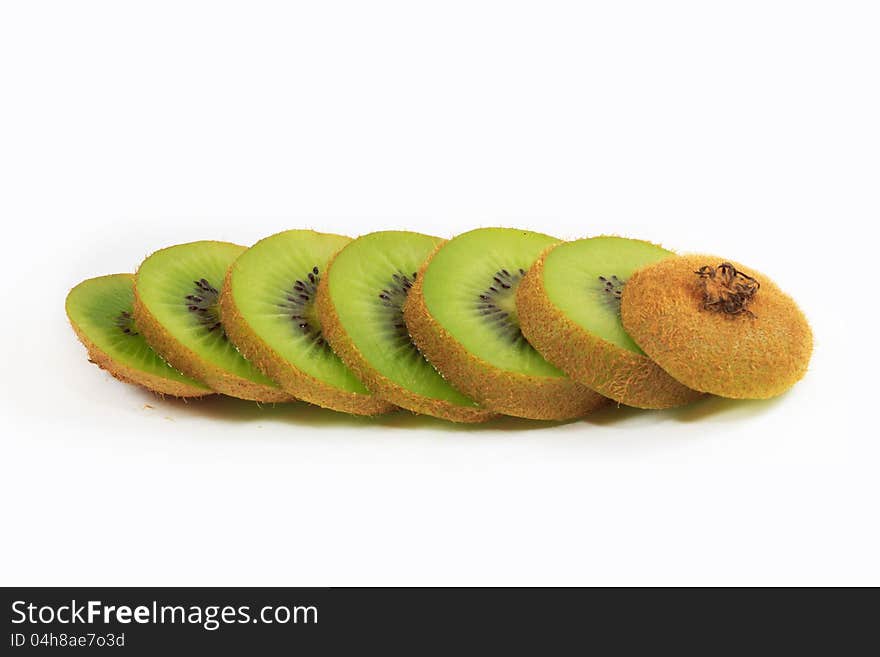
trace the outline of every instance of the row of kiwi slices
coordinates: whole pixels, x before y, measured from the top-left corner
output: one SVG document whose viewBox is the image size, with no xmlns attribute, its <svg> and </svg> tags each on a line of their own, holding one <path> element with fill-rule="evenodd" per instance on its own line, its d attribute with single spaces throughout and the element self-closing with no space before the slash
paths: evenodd
<svg viewBox="0 0 880 657">
<path fill-rule="evenodd" d="M 68 294 L 65 310 L 91 361 L 120 379 L 168 396 L 195 397 L 216 393 L 266 403 L 300 400 L 345 413 L 375 415 L 403 409 L 456 422 L 482 422 L 500 414 L 540 420 L 566 420 L 584 416 L 609 401 L 650 410 L 682 406 L 706 394 L 737 398 L 768 398 L 784 392 L 804 375 L 811 355 L 812 337 L 807 320 L 792 300 L 763 275 L 745 266 L 714 256 L 681 256 L 646 241 L 608 236 L 565 242 L 544 234 L 509 228 L 480 228 L 447 240 L 414 232 L 382 231 L 354 238 L 305 230 L 289 230 L 263 239 L 249 248 L 225 242 L 203 241 L 168 247 L 148 256 L 135 273 L 104 276 L 82 282 Z"/>
</svg>

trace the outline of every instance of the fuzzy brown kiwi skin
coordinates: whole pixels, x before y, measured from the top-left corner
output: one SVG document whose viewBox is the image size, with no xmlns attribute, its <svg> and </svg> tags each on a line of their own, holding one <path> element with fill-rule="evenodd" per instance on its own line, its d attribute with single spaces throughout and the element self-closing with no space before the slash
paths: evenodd
<svg viewBox="0 0 880 657">
<path fill-rule="evenodd" d="M 548 361 L 563 371 L 572 379 L 621 404 L 644 409 L 663 409 L 685 405 L 703 396 L 703 393 L 690 389 L 678 382 L 647 357 L 613 344 L 585 330 L 565 315 L 550 299 L 545 289 L 543 277 L 546 258 L 556 245 L 545 251 L 529 270 L 517 289 L 517 312 L 522 332 L 531 345 Z"/>
<path fill-rule="evenodd" d="M 90 361 L 120 381 L 142 387 L 161 396 L 172 396 L 180 398 L 193 398 L 202 397 L 213 394 L 212 390 L 169 379 L 131 368 L 118 362 L 94 344 L 88 337 L 69 317 L 71 325 L 76 335 L 87 351 Z"/>
<path fill-rule="evenodd" d="M 562 421 L 580 418 L 605 405 L 609 399 L 565 377 L 534 376 L 501 370 L 468 352 L 431 314 L 426 304 L 423 293 L 424 275 L 436 251 L 422 266 L 404 305 L 404 318 L 413 341 L 426 358 L 451 384 L 486 408 L 499 413 L 528 419 Z"/>
<path fill-rule="evenodd" d="M 805 375 L 812 352 L 813 336 L 807 320 L 794 301 L 763 274 L 733 261 L 710 255 L 685 255 L 663 260 L 636 271 L 624 287 L 621 303 L 621 316 L 625 329 L 644 351 L 672 376 L 692 388 L 720 396 L 741 399 L 766 399 L 784 393 Z M 727 261 L 741 272 L 758 280 L 760 287 L 747 307 L 748 312 L 732 314 L 706 309 L 697 270 L 704 265 L 715 266 Z"/>
<path fill-rule="evenodd" d="M 205 360 L 198 354 L 177 341 L 154 316 L 143 302 L 138 291 L 138 279 L 136 275 L 134 290 L 134 319 L 138 330 L 154 350 L 173 367 L 186 375 L 203 382 L 217 392 L 241 399 L 265 403 L 286 402 L 295 401 L 290 395 L 281 389 L 254 382 L 227 372 Z"/>
<path fill-rule="evenodd" d="M 325 275 L 320 278 L 316 299 L 316 306 L 324 337 L 337 355 L 373 393 L 406 410 L 458 423 L 481 423 L 497 417 L 496 414 L 476 406 L 469 407 L 451 403 L 445 400 L 435 399 L 416 394 L 404 388 L 375 370 L 350 338 L 342 326 L 331 299 L 329 291 L 329 276 L 335 256 L 328 265 Z"/>
<path fill-rule="evenodd" d="M 329 409 L 355 415 L 372 416 L 397 411 L 398 407 L 374 395 L 349 392 L 337 389 L 301 371 L 282 357 L 256 334 L 242 315 L 234 299 L 231 281 L 237 263 L 233 263 L 228 269 L 219 300 L 221 322 L 228 337 L 244 356 L 267 376 L 275 381 L 289 394 L 304 401 Z"/>
</svg>

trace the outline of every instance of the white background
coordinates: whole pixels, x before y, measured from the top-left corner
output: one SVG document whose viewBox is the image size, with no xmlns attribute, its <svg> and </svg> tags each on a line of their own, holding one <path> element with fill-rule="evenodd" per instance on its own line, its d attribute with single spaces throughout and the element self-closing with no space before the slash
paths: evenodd
<svg viewBox="0 0 880 657">
<path fill-rule="evenodd" d="M 880 584 L 876 420 L 876 224 L 880 215 L 880 18 L 874 2 L 341 2 L 6 2 L 0 7 L 0 216 L 5 244 L 0 262 L 2 446 L 0 580 L 4 584 L 354 585 L 375 584 Z M 81 278 L 134 269 L 150 251 L 178 242 L 209 238 L 248 243 L 285 228 L 309 227 L 354 235 L 385 228 L 407 228 L 447 236 L 480 225 L 522 226 L 570 238 L 612 232 L 739 260 L 769 274 L 801 303 L 815 330 L 816 348 L 808 377 L 787 395 L 770 402 L 707 401 L 684 410 L 650 413 L 615 408 L 583 422 L 554 426 L 510 420 L 471 430 L 412 416 L 360 421 L 302 405 L 271 409 L 223 398 L 188 404 L 161 400 L 115 381 L 89 363 L 65 321 L 64 296 Z"/>
</svg>

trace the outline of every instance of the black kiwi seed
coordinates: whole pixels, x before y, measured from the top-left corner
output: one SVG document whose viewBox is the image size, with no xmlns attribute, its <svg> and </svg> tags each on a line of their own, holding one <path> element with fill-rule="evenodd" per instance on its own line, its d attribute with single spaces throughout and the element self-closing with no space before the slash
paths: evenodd
<svg viewBox="0 0 880 657">
<path fill-rule="evenodd" d="M 403 306 L 410 290 L 414 284 L 417 277 L 417 272 L 408 275 L 401 272 L 394 273 L 390 280 L 378 295 L 380 302 L 380 311 L 384 316 L 386 320 L 387 331 L 396 346 L 409 346 L 413 351 L 417 351 L 409 335 L 403 316 Z"/>
<path fill-rule="evenodd" d="M 218 308 L 219 291 L 204 278 L 194 281 L 194 289 L 193 294 L 184 296 L 188 311 L 196 317 L 198 323 L 204 327 L 210 332 L 222 331 Z"/>
<path fill-rule="evenodd" d="M 515 305 L 515 294 L 517 285 L 526 274 L 525 270 L 519 269 L 512 274 L 507 269 L 502 269 L 496 272 L 489 287 L 479 295 L 475 307 L 478 314 L 485 317 L 492 327 L 498 332 L 499 336 L 513 343 L 518 343 L 525 340 L 520 329 L 515 313 L 511 312 Z"/>
<path fill-rule="evenodd" d="M 127 335 L 134 336 L 139 335 L 135 327 L 132 313 L 125 311 L 121 311 L 114 321 L 114 323 L 121 332 Z"/>
<path fill-rule="evenodd" d="M 601 276 L 597 277 L 600 283 L 600 293 L 606 304 L 615 312 L 619 314 L 620 311 L 621 297 L 625 282 L 620 280 L 615 274 L 609 277 Z"/>
<path fill-rule="evenodd" d="M 318 346 L 325 346 L 325 341 L 320 327 L 317 323 L 314 308 L 315 299 L 320 279 L 320 269 L 315 265 L 303 278 L 297 279 L 283 301 L 278 304 L 289 316 L 294 323 L 297 331 L 307 335 Z"/>
</svg>

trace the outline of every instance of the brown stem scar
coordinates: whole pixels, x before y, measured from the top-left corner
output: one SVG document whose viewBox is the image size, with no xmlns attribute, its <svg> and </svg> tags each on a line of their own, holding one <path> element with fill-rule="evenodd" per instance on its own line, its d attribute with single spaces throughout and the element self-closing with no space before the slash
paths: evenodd
<svg viewBox="0 0 880 657">
<path fill-rule="evenodd" d="M 753 299 L 760 287 L 760 283 L 754 278 L 739 271 L 731 264 L 725 261 L 716 267 L 705 265 L 694 272 L 699 278 L 703 287 L 703 309 L 712 310 L 732 315 L 747 314 L 754 317 L 753 313 L 746 307 Z"/>
</svg>

